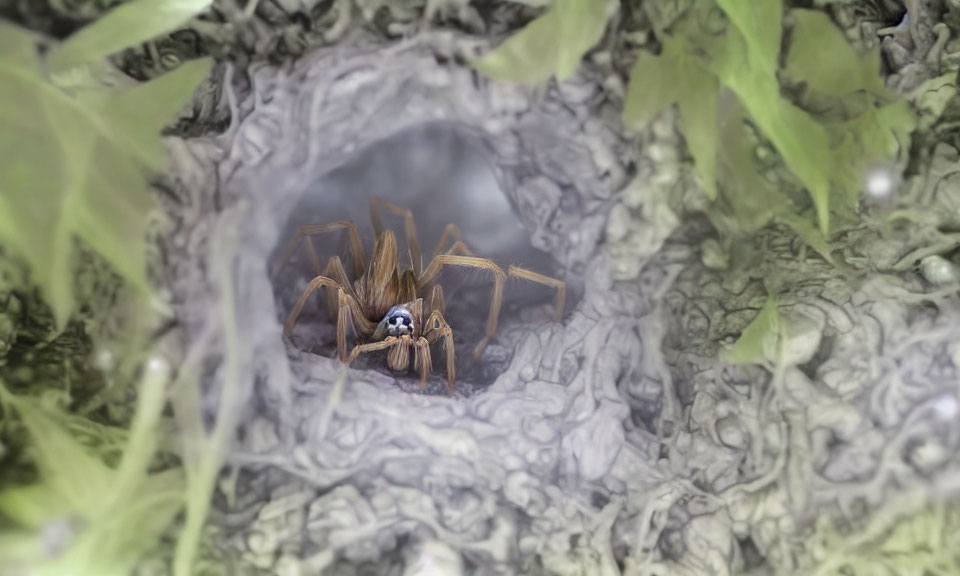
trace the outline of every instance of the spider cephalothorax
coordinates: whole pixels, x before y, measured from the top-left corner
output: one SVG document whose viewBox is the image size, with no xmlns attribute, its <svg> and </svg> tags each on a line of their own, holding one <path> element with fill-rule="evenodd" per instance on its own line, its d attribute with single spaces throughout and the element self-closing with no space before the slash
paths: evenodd
<svg viewBox="0 0 960 576">
<path fill-rule="evenodd" d="M 413 314 L 406 305 L 399 305 L 391 308 L 381 321 L 373 335 L 373 340 L 379 340 L 386 336 L 396 336 L 413 335 L 416 326 Z"/>
<path fill-rule="evenodd" d="M 494 285 L 484 338 L 474 347 L 474 357 L 479 358 L 496 331 L 506 277 L 515 277 L 556 288 L 555 312 L 557 322 L 562 318 L 565 296 L 565 283 L 512 265 L 505 272 L 491 260 L 474 256 L 462 240 L 459 229 L 452 223 L 445 229 L 426 269 L 422 269 L 422 259 L 412 212 L 382 200 L 372 199 L 371 218 L 376 234 L 370 262 L 366 260 L 355 224 L 347 219 L 328 224 L 301 226 L 282 254 L 273 274 L 275 278 L 303 239 L 316 275 L 304 290 L 285 323 L 284 336 L 290 338 L 293 327 L 310 296 L 321 287 L 327 288 L 327 303 L 332 317 L 336 319 L 338 356 L 348 364 L 365 352 L 387 349 L 387 364 L 390 369 L 403 372 L 412 367 L 420 372 L 421 387 L 425 386 L 432 369 L 431 345 L 440 340 L 446 355 L 448 389 L 452 393 L 455 381 L 455 362 L 453 332 L 443 317 L 444 305 L 442 289 L 436 282 L 443 267 L 448 266 L 482 269 L 492 273 Z M 325 268 L 321 268 L 312 239 L 316 234 L 344 230 L 348 233 L 354 279 L 349 278 L 338 256 L 332 257 Z M 379 214 L 380 205 L 395 215 L 403 217 L 411 264 L 407 269 L 400 268 L 396 238 L 391 230 L 383 228 Z M 361 341 L 348 354 L 346 338 L 350 325 Z"/>
</svg>

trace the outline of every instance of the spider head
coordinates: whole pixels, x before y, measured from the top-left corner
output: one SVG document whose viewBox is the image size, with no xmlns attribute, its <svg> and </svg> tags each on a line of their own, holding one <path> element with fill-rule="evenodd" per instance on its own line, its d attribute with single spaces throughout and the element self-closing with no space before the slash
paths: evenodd
<svg viewBox="0 0 960 576">
<path fill-rule="evenodd" d="M 414 331 L 414 319 L 412 313 L 406 308 L 402 306 L 394 306 L 388 311 L 383 320 L 386 330 L 387 336 L 393 336 L 412 335 Z"/>
</svg>

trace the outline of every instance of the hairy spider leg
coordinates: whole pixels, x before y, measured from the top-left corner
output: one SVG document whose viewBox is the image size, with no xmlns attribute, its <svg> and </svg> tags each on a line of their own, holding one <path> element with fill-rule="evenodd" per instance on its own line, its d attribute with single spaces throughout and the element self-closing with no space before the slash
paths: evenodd
<svg viewBox="0 0 960 576">
<path fill-rule="evenodd" d="M 431 313 L 438 310 L 442 315 L 445 310 L 445 303 L 442 286 L 439 283 L 432 286 L 428 302 L 427 311 Z"/>
<path fill-rule="evenodd" d="M 320 264 L 311 237 L 321 234 L 343 230 L 347 230 L 351 258 L 355 277 L 361 276 L 366 268 L 366 262 L 362 246 L 356 226 L 351 220 L 340 220 L 329 224 L 313 225 L 307 225 L 299 227 L 283 251 L 271 275 L 273 280 L 277 277 L 292 256 L 302 239 L 306 239 L 307 248 L 315 274 L 320 272 Z"/>
<path fill-rule="evenodd" d="M 345 362 L 347 366 L 351 365 L 361 354 L 382 350 L 390 348 L 398 343 L 400 339 L 394 336 L 388 336 L 383 340 L 357 345 L 352 350 Z"/>
<path fill-rule="evenodd" d="M 328 261 L 328 263 L 320 275 L 333 279 L 355 300 L 357 300 L 357 296 L 343 266 L 339 257 L 333 256 Z M 325 291 L 327 306 L 331 318 L 336 318 L 339 307 L 339 297 L 338 293 L 330 289 Z"/>
<path fill-rule="evenodd" d="M 355 299 L 344 291 L 342 287 L 333 279 L 323 276 L 316 276 L 306 287 L 288 316 L 284 326 L 284 337 L 292 340 L 291 336 L 292 330 L 308 299 L 320 287 L 336 288 L 338 292 L 337 338 L 338 355 L 342 361 L 347 357 L 346 350 L 346 331 L 352 320 L 355 330 L 363 334 L 368 334 L 372 332 L 375 326 L 360 313 L 360 308 Z"/>
<path fill-rule="evenodd" d="M 412 342 L 414 357 L 414 369 L 419 370 L 420 374 L 420 390 L 425 388 L 432 370 L 432 359 L 430 347 L 430 342 L 425 338 L 421 336 L 416 340 Z"/>
<path fill-rule="evenodd" d="M 409 209 L 403 208 L 383 199 L 374 197 L 370 201 L 370 214 L 375 233 L 379 236 L 384 229 L 380 216 L 379 210 L 380 206 L 396 216 L 402 217 L 404 221 L 404 228 L 412 269 L 418 277 L 422 272 L 422 255 L 419 244 L 415 221 L 412 213 Z"/>
<path fill-rule="evenodd" d="M 455 386 L 456 372 L 454 343 L 452 330 L 443 317 L 441 310 L 434 309 L 429 316 L 424 324 L 424 336 L 430 344 L 443 338 L 442 345 L 446 354 L 447 379 L 448 383 L 448 393 L 452 394 Z"/>
<path fill-rule="evenodd" d="M 480 269 L 490 271 L 494 276 L 494 286 L 492 292 L 488 319 L 484 338 L 478 343 L 473 352 L 474 359 L 480 358 L 489 342 L 494 336 L 498 323 L 499 312 L 502 302 L 504 282 L 507 276 L 500 267 L 491 260 L 484 258 L 447 254 L 439 254 L 433 259 L 428 267 L 420 277 L 419 282 L 422 287 L 430 284 L 436 279 L 443 267 L 448 266 L 453 266 Z"/>
<path fill-rule="evenodd" d="M 431 256 L 435 257 L 441 253 L 456 254 L 467 256 L 474 256 L 474 254 L 463 241 L 461 232 L 458 226 L 450 222 L 445 228 Z M 451 239 L 455 240 L 450 248 L 444 249 Z"/>
<path fill-rule="evenodd" d="M 555 322 L 562 322 L 565 307 L 566 283 L 562 281 L 528 270 L 516 266 L 510 265 L 507 272 L 508 276 L 518 278 L 550 287 L 556 288 L 555 299 Z"/>
<path fill-rule="evenodd" d="M 432 360 L 430 352 L 429 343 L 425 338 L 421 337 L 415 340 L 408 336 L 397 337 L 389 336 L 383 340 L 359 345 L 353 348 L 345 363 L 350 366 L 360 354 L 388 349 L 388 365 L 399 371 L 405 371 L 409 366 L 410 349 L 413 348 L 414 358 L 414 367 L 420 371 L 420 388 L 424 389 L 430 376 Z"/>
</svg>

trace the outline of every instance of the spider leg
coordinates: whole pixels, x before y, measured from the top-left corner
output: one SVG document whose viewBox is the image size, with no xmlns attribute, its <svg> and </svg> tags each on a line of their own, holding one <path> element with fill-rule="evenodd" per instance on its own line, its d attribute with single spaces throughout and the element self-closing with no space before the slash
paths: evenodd
<svg viewBox="0 0 960 576">
<path fill-rule="evenodd" d="M 523 279 L 532 282 L 555 288 L 555 319 L 558 323 L 562 321 L 565 305 L 566 287 L 566 283 L 562 281 L 528 270 L 515 266 L 511 265 L 507 272 L 508 276 Z"/>
<path fill-rule="evenodd" d="M 502 304 L 503 290 L 506 273 L 491 260 L 484 258 L 446 254 L 441 254 L 433 258 L 430 264 L 420 277 L 419 282 L 420 286 L 426 286 L 434 281 L 444 266 L 454 266 L 481 269 L 489 271 L 494 275 L 494 285 L 492 293 L 488 319 L 484 337 L 476 347 L 473 352 L 474 359 L 479 359 L 489 342 L 493 337 L 497 328 L 499 311 Z"/>
<path fill-rule="evenodd" d="M 413 343 L 414 359 L 414 368 L 420 370 L 420 386 L 421 390 L 425 388 L 432 370 L 432 360 L 430 348 L 430 343 L 425 337 L 421 337 Z"/>
<path fill-rule="evenodd" d="M 452 223 L 446 226 L 433 252 L 433 258 L 442 253 L 450 253 L 468 256 L 473 256 L 474 254 L 466 245 L 463 241 L 461 232 L 458 226 Z M 449 242 L 452 237 L 455 241 L 450 248 L 444 250 L 444 248 Z"/>
<path fill-rule="evenodd" d="M 399 338 L 393 336 L 389 336 L 383 340 L 358 345 L 353 348 L 345 361 L 346 366 L 351 365 L 356 358 L 362 354 L 386 349 L 396 345 L 399 343 Z"/>
<path fill-rule="evenodd" d="M 455 353 L 453 335 L 452 330 L 443 317 L 441 310 L 434 310 L 428 318 L 425 324 L 424 336 L 430 344 L 442 338 L 444 339 L 442 345 L 446 354 L 446 361 L 448 388 L 448 393 L 452 394 L 454 390 L 456 374 Z"/>
<path fill-rule="evenodd" d="M 436 284 L 432 287 L 428 303 L 427 311 L 430 312 L 438 311 L 442 314 L 445 310 L 445 304 L 443 292 L 441 285 Z"/>
<path fill-rule="evenodd" d="M 306 303 L 314 292 L 321 287 L 336 288 L 338 292 L 337 340 L 338 354 L 341 359 L 346 358 L 346 334 L 347 326 L 352 319 L 358 331 L 365 334 L 371 332 L 373 328 L 370 322 L 360 314 L 360 307 L 352 297 L 344 291 L 336 281 L 324 276 L 317 276 L 306 287 L 288 316 L 284 325 L 284 338 L 291 339 L 292 330 Z"/>
<path fill-rule="evenodd" d="M 315 273 L 319 273 L 320 264 L 311 237 L 320 234 L 342 230 L 346 230 L 348 234 L 351 258 L 355 274 L 358 278 L 366 268 L 365 258 L 356 225 L 350 220 L 340 220 L 332 223 L 319 225 L 307 225 L 299 227 L 285 248 L 273 270 L 271 277 L 275 279 L 291 257 L 302 239 L 306 240 L 307 248 Z"/>
<path fill-rule="evenodd" d="M 335 256 L 329 259 L 327 266 L 323 270 L 321 274 L 336 281 L 341 287 L 345 291 L 356 300 L 356 294 L 339 257 Z M 336 317 L 339 304 L 339 296 L 331 290 L 327 290 L 327 304 L 331 317 Z"/>
<path fill-rule="evenodd" d="M 375 232 L 379 236 L 383 229 L 383 227 L 379 212 L 380 205 L 389 212 L 404 219 L 404 229 L 411 261 L 411 265 L 415 274 L 419 276 L 422 270 L 422 259 L 415 222 L 411 211 L 379 198 L 372 198 L 370 201 L 370 209 L 371 219 Z"/>
</svg>

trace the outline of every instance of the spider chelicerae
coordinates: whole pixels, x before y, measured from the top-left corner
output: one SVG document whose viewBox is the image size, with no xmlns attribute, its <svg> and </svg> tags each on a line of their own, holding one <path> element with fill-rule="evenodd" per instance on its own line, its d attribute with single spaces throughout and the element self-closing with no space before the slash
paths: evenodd
<svg viewBox="0 0 960 576">
<path fill-rule="evenodd" d="M 511 264 L 505 272 L 490 259 L 476 256 L 463 241 L 459 228 L 453 224 L 447 225 L 425 269 L 412 211 L 379 198 L 370 200 L 370 216 L 376 236 L 371 258 L 367 260 L 355 223 L 349 220 L 299 227 L 282 253 L 272 273 L 274 280 L 303 241 L 316 275 L 303 291 L 284 323 L 284 337 L 289 340 L 294 326 L 308 300 L 318 289 L 326 288 L 326 304 L 335 322 L 338 356 L 349 366 L 360 354 L 387 349 L 387 366 L 395 372 L 419 371 L 421 388 L 425 387 L 432 370 L 431 344 L 439 342 L 446 357 L 448 393 L 454 392 L 456 373 L 453 332 L 444 317 L 444 295 L 437 278 L 446 266 L 484 270 L 493 277 L 493 288 L 484 336 L 473 350 L 473 359 L 479 359 L 496 332 L 506 278 L 513 277 L 555 288 L 555 320 L 561 321 L 565 305 L 566 283 Z M 345 230 L 348 240 L 353 277 L 348 276 L 340 258 L 334 255 L 322 269 L 313 240 L 314 236 Z M 410 259 L 410 268 L 401 267 L 397 242 L 394 232 L 384 227 L 380 215 L 381 208 L 403 219 Z M 348 353 L 347 328 L 352 328 L 360 341 Z"/>
</svg>

